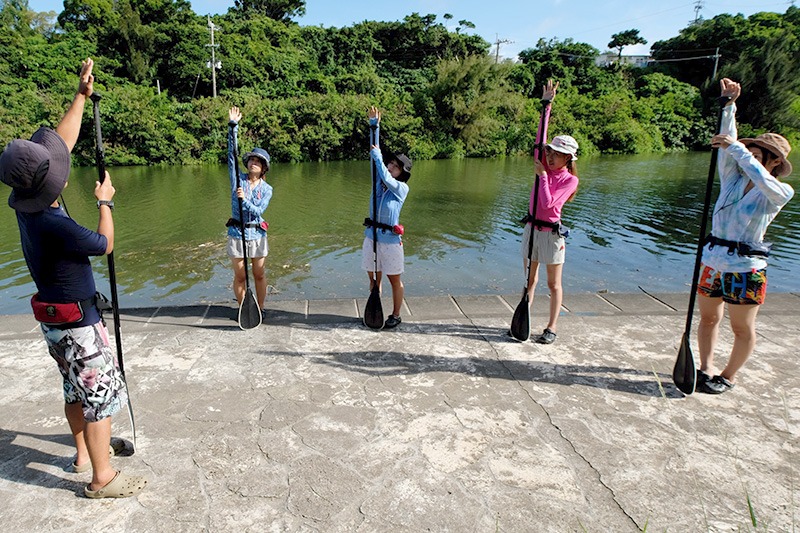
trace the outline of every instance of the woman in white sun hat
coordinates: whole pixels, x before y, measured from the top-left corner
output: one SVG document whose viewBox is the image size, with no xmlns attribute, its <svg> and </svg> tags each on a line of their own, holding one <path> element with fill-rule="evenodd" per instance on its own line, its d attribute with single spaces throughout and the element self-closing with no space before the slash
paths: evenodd
<svg viewBox="0 0 800 533">
<path fill-rule="evenodd" d="M 542 334 L 534 337 L 535 342 L 549 344 L 555 341 L 557 322 L 563 297 L 562 282 L 562 272 L 565 259 L 565 238 L 569 231 L 561 224 L 561 212 L 564 204 L 575 196 L 579 183 L 575 162 L 577 158 L 578 142 L 570 135 L 558 135 L 545 145 L 543 161 L 535 160 L 535 171 L 538 178 L 538 193 L 535 186 L 531 193 L 530 208 L 529 213 L 535 213 L 535 218 L 527 216 L 522 242 L 523 267 L 527 269 L 530 250 L 530 275 L 527 286 L 529 306 L 533 303 L 535 286 L 538 280 L 539 263 L 546 264 L 547 283 L 550 294 L 549 312 L 549 321 Z M 558 84 L 549 79 L 543 90 L 542 100 L 548 102 L 543 112 L 546 114 L 541 139 L 547 139 L 547 125 L 552 101 L 556 94 Z M 533 246 L 528 245 L 533 236 Z"/>
</svg>

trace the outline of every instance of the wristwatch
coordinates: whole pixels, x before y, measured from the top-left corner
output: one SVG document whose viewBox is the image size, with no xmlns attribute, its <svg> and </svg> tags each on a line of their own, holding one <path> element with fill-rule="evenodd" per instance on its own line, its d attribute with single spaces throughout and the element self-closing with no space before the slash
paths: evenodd
<svg viewBox="0 0 800 533">
<path fill-rule="evenodd" d="M 114 207 L 114 202 L 112 201 L 102 200 L 98 200 L 97 203 L 97 208 L 99 209 L 102 205 L 106 205 L 107 206 L 113 211 Z"/>
</svg>

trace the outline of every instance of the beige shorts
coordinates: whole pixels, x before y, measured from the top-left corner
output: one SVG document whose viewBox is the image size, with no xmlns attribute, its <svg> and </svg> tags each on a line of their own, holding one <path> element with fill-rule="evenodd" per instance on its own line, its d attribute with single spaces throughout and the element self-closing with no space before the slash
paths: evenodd
<svg viewBox="0 0 800 533">
<path fill-rule="evenodd" d="M 565 261 L 565 238 L 560 236 L 557 232 L 549 231 L 541 231 L 537 229 L 534 232 L 533 246 L 531 254 L 531 261 L 543 264 L 563 264 Z M 528 259 L 528 251 L 531 228 L 531 224 L 526 224 L 523 234 L 521 252 L 523 259 Z"/>
<path fill-rule="evenodd" d="M 249 259 L 265 257 L 268 255 L 268 242 L 267 235 L 265 235 L 259 239 L 247 241 L 247 255 Z M 227 255 L 231 258 L 243 258 L 242 239 L 229 236 L 227 238 L 227 248 L 226 246 Z"/>
<path fill-rule="evenodd" d="M 404 252 L 402 242 L 398 243 L 384 243 L 378 242 L 377 250 L 378 254 L 377 271 L 381 272 L 386 275 L 397 275 L 404 273 Z M 373 249 L 373 240 L 366 236 L 362 246 L 362 268 L 368 272 L 375 272 L 375 259 Z"/>
</svg>

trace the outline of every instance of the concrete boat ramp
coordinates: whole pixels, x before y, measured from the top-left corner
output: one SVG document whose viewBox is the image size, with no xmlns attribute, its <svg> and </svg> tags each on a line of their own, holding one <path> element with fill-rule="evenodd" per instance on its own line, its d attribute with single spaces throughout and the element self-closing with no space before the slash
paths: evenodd
<svg viewBox="0 0 800 533">
<path fill-rule="evenodd" d="M 798 531 L 800 524 L 800 294 L 769 294 L 758 318 L 759 345 L 733 391 L 716 397 L 697 393 L 685 398 L 671 383 L 671 372 L 684 325 L 688 294 L 567 294 L 555 344 L 517 343 L 506 334 L 519 295 L 408 297 L 399 329 L 377 332 L 362 327 L 359 316 L 364 300 L 272 301 L 266 323 L 255 330 L 239 331 L 231 304 L 122 310 L 121 321 L 125 363 L 137 425 L 136 454 L 111 460 L 117 468 L 149 476 L 150 485 L 133 499 L 93 501 L 81 496 L 90 475 L 69 473 L 73 452 L 63 410 L 58 373 L 31 315 L 4 316 L 0 342 L 0 521 L 5 531 L 114 532 L 359 532 Z M 531 330 L 539 332 L 546 324 L 546 297 L 536 299 Z M 114 435 L 132 441 L 128 416 L 123 412 L 114 419 Z M 725 361 L 732 336 L 726 326 L 720 339 L 720 363 Z"/>
</svg>

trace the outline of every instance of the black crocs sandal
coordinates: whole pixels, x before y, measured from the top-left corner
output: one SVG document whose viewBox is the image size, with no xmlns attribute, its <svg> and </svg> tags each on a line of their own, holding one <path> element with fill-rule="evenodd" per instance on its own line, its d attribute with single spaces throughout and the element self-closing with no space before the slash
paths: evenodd
<svg viewBox="0 0 800 533">
<path fill-rule="evenodd" d="M 554 332 L 548 328 L 545 328 L 542 334 L 536 338 L 536 342 L 542 344 L 551 344 L 555 341 L 557 336 L 555 332 Z"/>
<path fill-rule="evenodd" d="M 708 394 L 720 394 L 732 390 L 736 385 L 720 375 L 717 375 L 702 383 L 698 382 L 696 385 L 696 390 Z"/>
</svg>

